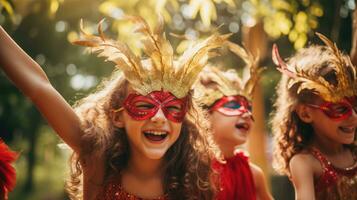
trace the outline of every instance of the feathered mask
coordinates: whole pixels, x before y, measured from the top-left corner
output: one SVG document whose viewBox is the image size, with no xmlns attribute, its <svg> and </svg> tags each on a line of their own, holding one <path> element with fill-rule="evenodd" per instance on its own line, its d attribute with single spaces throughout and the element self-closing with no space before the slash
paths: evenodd
<svg viewBox="0 0 357 200">
<path fill-rule="evenodd" d="M 251 99 L 254 91 L 255 86 L 258 80 L 263 69 L 258 67 L 258 57 L 254 57 L 250 52 L 246 50 L 242 47 L 232 42 L 226 41 L 224 45 L 228 47 L 228 49 L 241 58 L 242 58 L 246 65 L 243 70 L 242 78 L 239 77 L 237 71 L 232 69 L 226 71 L 222 71 L 216 67 L 212 66 L 206 67 L 201 74 L 201 83 L 197 83 L 199 90 L 202 94 L 198 95 L 202 104 L 208 106 L 212 105 L 215 101 L 225 96 L 229 96 L 240 95 L 244 96 L 249 99 Z M 215 88 L 210 88 L 208 84 L 212 84 L 216 86 Z M 208 81 L 208 83 L 203 83 L 204 81 Z"/>
<path fill-rule="evenodd" d="M 14 167 L 10 164 L 13 162 L 17 159 L 17 154 L 14 152 L 10 151 L 7 145 L 0 139 L 0 192 L 4 192 L 5 198 L 6 200 L 7 198 L 7 193 L 8 191 L 12 191 L 15 186 L 16 182 L 16 173 Z"/>
<path fill-rule="evenodd" d="M 356 67 L 352 65 L 349 57 L 342 54 L 339 50 L 336 45 L 323 35 L 318 33 L 316 33 L 326 46 L 328 51 L 331 51 L 332 58 L 329 61 L 336 78 L 337 83 L 335 84 L 328 82 L 320 73 L 316 73 L 312 72 L 313 70 L 308 71 L 304 71 L 301 66 L 290 66 L 286 63 L 282 59 L 279 54 L 277 46 L 274 43 L 272 51 L 272 57 L 274 62 L 277 66 L 277 69 L 282 73 L 290 77 L 288 84 L 289 89 L 294 86 L 297 86 L 297 94 L 304 90 L 309 90 L 323 98 L 325 101 L 332 102 L 337 102 L 346 97 L 355 96 L 357 95 L 357 86 Z"/>
<path fill-rule="evenodd" d="M 145 37 L 141 41 L 143 45 L 143 52 L 150 58 L 145 60 L 138 57 L 130 50 L 126 44 L 120 41 L 114 41 L 106 38 L 99 23 L 98 28 L 99 36 L 95 36 L 84 32 L 82 21 L 81 26 L 82 38 L 74 42 L 74 44 L 91 47 L 93 51 L 99 53 L 98 57 L 106 57 L 106 59 L 115 63 L 117 68 L 123 71 L 124 75 L 134 89 L 142 95 L 146 95 L 152 92 L 161 90 L 170 92 L 178 98 L 185 97 L 189 92 L 199 73 L 205 65 L 209 57 L 209 51 L 222 45 L 228 36 L 215 34 L 208 38 L 202 42 L 198 43 L 186 50 L 180 58 L 176 60 L 174 58 L 174 52 L 170 43 L 166 38 L 163 32 L 163 21 L 161 17 L 157 27 L 152 31 L 147 23 L 143 18 L 134 16 L 127 16 L 125 17 L 133 22 L 137 25 L 136 32 L 140 33 Z"/>
</svg>

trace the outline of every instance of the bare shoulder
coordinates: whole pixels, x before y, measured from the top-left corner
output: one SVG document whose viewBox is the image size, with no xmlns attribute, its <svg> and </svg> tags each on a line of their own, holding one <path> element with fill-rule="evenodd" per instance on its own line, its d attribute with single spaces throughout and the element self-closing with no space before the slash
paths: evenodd
<svg viewBox="0 0 357 200">
<path fill-rule="evenodd" d="M 312 155 L 307 153 L 300 153 L 295 155 L 290 159 L 289 164 L 290 171 L 293 171 L 297 169 L 302 169 L 306 170 L 310 168 L 311 170 L 312 168 L 313 159 L 314 159 Z"/>
<path fill-rule="evenodd" d="M 316 160 L 311 154 L 307 153 L 300 153 L 295 155 L 290 159 L 289 166 L 292 182 L 293 180 L 294 184 L 303 183 L 307 181 L 307 180 L 312 181 L 313 178 L 315 173 L 316 173 L 316 169 L 315 164 L 316 166 Z"/>
<path fill-rule="evenodd" d="M 249 163 L 250 167 L 256 187 L 258 187 L 258 188 L 265 185 L 265 175 L 262 169 L 258 166 L 252 163 Z"/>
<path fill-rule="evenodd" d="M 289 166 L 291 167 L 292 165 L 305 163 L 306 164 L 312 163 L 315 158 L 310 154 L 306 152 L 302 152 L 304 153 L 299 153 L 295 155 L 290 159 Z"/>
<path fill-rule="evenodd" d="M 250 163 L 250 169 L 251 169 L 254 181 L 256 192 L 258 199 L 265 200 L 272 200 L 273 198 L 269 191 L 264 173 L 262 169 L 258 166 L 252 163 Z"/>
<path fill-rule="evenodd" d="M 264 174 L 262 169 L 258 166 L 252 163 L 249 163 L 250 168 L 252 172 L 254 179 L 258 178 L 258 179 L 265 176 L 264 175 Z"/>
<path fill-rule="evenodd" d="M 299 153 L 295 155 L 290 159 L 289 166 L 291 176 L 291 180 L 294 186 L 295 190 L 296 199 L 314 199 L 315 194 L 314 191 L 314 177 L 316 173 L 316 168 L 319 163 L 318 162 L 311 154 L 306 152 L 307 153 Z"/>
<path fill-rule="evenodd" d="M 313 173 L 311 174 L 319 175 L 322 171 L 322 169 L 319 161 L 311 154 L 307 152 L 303 152 L 295 155 L 290 159 L 289 166 L 292 176 L 294 172 L 299 172 L 304 173 L 308 172 L 309 174 Z"/>
</svg>

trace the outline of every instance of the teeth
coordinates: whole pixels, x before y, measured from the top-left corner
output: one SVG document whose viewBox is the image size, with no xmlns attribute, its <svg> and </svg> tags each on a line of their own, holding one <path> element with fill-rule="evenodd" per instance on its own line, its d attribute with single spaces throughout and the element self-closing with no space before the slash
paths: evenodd
<svg viewBox="0 0 357 200">
<path fill-rule="evenodd" d="M 239 128 L 248 129 L 249 127 L 249 125 L 247 124 L 237 124 L 236 127 Z"/>
<path fill-rule="evenodd" d="M 165 135 L 168 133 L 164 131 L 145 131 L 145 133 L 155 135 Z"/>
<path fill-rule="evenodd" d="M 355 127 L 340 127 L 341 130 L 348 133 L 355 132 Z"/>
</svg>

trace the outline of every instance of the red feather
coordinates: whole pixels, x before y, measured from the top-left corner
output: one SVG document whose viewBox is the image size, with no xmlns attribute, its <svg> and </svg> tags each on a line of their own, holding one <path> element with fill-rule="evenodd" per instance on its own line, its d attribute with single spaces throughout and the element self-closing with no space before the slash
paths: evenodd
<svg viewBox="0 0 357 200">
<path fill-rule="evenodd" d="M 12 191 L 15 186 L 16 182 L 16 172 L 14 168 L 11 164 L 13 162 L 17 159 L 18 156 L 16 152 L 11 151 L 7 145 L 2 141 L 0 139 L 0 187 L 5 188 L 7 192 L 8 191 Z"/>
</svg>

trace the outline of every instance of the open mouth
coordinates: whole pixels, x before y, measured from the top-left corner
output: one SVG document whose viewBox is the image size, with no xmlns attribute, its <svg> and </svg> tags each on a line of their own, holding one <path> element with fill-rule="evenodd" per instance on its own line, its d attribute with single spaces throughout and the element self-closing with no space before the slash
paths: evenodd
<svg viewBox="0 0 357 200">
<path fill-rule="evenodd" d="M 247 123 L 239 123 L 235 125 L 236 128 L 242 131 L 248 131 L 250 129 L 250 125 Z"/>
<path fill-rule="evenodd" d="M 151 141 L 156 142 L 160 142 L 162 141 L 167 137 L 168 133 L 167 131 L 156 131 L 148 130 L 143 132 L 146 138 Z"/>
<path fill-rule="evenodd" d="M 354 126 L 340 126 L 339 128 L 343 133 L 350 134 L 354 134 L 356 131 L 356 127 Z"/>
</svg>

